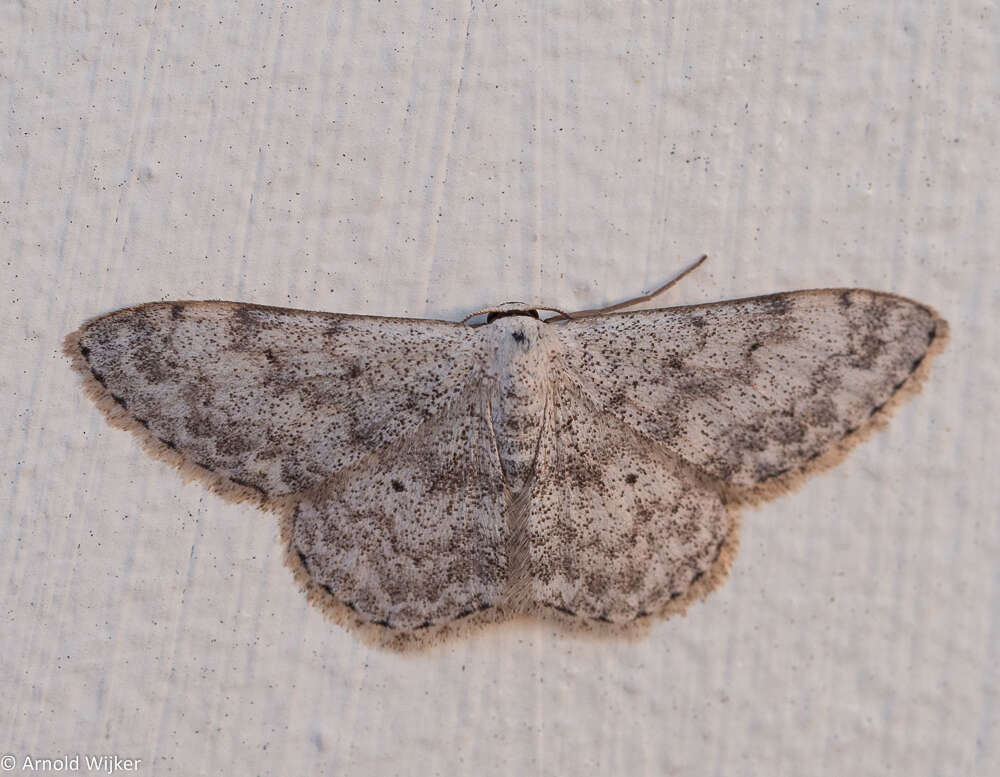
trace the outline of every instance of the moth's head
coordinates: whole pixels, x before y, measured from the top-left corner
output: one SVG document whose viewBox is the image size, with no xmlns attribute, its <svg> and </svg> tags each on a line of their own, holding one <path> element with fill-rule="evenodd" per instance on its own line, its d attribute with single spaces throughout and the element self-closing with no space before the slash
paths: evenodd
<svg viewBox="0 0 1000 777">
<path fill-rule="evenodd" d="M 539 355 L 545 352 L 538 347 L 544 338 L 542 331 L 545 327 L 545 323 L 539 314 L 539 310 L 527 303 L 509 302 L 489 308 L 480 312 L 487 317 L 484 322 L 478 325 L 484 342 L 496 347 L 497 358 L 501 364 L 508 364 L 521 359 L 532 353 Z"/>
<path fill-rule="evenodd" d="M 536 319 L 540 318 L 537 309 L 530 308 L 526 303 L 516 302 L 507 302 L 484 311 L 487 315 L 486 322 L 488 324 L 499 318 L 519 316 L 524 316 Z"/>
<path fill-rule="evenodd" d="M 463 319 L 461 323 L 465 323 L 472 319 L 482 315 L 486 315 L 486 320 L 480 323 L 470 324 L 475 327 L 489 325 L 498 319 L 521 316 L 540 320 L 539 310 L 528 303 L 520 302 L 507 302 L 480 310 L 470 314 Z"/>
</svg>

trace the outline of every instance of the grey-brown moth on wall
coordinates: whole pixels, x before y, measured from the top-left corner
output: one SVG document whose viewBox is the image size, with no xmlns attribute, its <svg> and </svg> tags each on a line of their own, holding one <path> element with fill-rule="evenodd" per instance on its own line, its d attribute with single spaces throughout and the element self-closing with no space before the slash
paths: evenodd
<svg viewBox="0 0 1000 777">
<path fill-rule="evenodd" d="M 466 627 L 526 613 L 592 628 L 621 631 L 682 610 L 723 580 L 736 550 L 739 505 L 779 495 L 811 472 L 833 464 L 921 383 L 931 355 L 947 340 L 947 324 L 931 308 L 900 296 L 859 289 L 824 289 L 681 307 L 539 319 L 537 311 L 517 304 L 495 308 L 482 327 L 444 321 L 333 314 L 218 301 L 148 303 L 91 319 L 65 340 L 65 349 L 95 402 L 113 424 L 138 434 L 148 450 L 229 499 L 250 501 L 279 514 L 288 563 L 312 602 L 379 645 L 418 645 Z"/>
</svg>

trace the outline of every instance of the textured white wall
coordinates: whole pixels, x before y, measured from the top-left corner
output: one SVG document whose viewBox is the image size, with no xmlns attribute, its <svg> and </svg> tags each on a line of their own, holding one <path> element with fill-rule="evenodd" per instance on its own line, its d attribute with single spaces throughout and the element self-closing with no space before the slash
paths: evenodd
<svg viewBox="0 0 1000 777">
<path fill-rule="evenodd" d="M 41 757 L 97 752 L 143 759 L 142 774 L 417 774 L 956 775 L 1000 772 L 1000 500 L 995 478 L 1000 379 L 997 368 L 1000 20 L 996 2 L 553 2 L 249 3 L 63 3 L 46 0 L 0 8 L 0 240 L 5 301 L 0 306 L 0 498 L 6 507 L 0 530 L 0 752 Z M 745 513 L 742 549 L 728 583 L 684 617 L 662 623 L 641 643 L 580 640 L 539 624 L 498 627 L 414 657 L 373 651 L 308 607 L 282 564 L 275 520 L 187 485 L 99 416 L 59 353 L 60 338 L 87 317 L 130 303 L 171 298 L 219 298 L 338 311 L 455 318 L 491 302 L 535 297 L 572 310 L 617 301 L 661 282 L 704 251 L 713 259 L 664 302 L 693 302 L 803 287 L 854 285 L 903 293 L 935 306 L 952 323 L 953 339 L 922 394 L 844 463 L 792 495 Z"/>
</svg>

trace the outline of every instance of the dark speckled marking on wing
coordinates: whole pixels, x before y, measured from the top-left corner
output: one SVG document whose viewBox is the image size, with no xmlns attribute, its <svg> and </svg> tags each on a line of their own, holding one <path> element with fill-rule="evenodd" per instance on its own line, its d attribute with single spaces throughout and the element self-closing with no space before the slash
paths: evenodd
<svg viewBox="0 0 1000 777">
<path fill-rule="evenodd" d="M 468 328 L 448 322 L 371 318 L 223 303 L 158 303 L 113 313 L 92 323 L 80 337 L 91 370 L 159 439 L 202 466 L 273 497 L 304 490 L 402 436 L 453 401 L 482 362 L 482 354 L 472 353 Z"/>
<path fill-rule="evenodd" d="M 643 613 L 658 612 L 674 599 L 686 594 L 692 583 L 711 568 L 732 524 L 715 484 L 670 453 L 593 405 L 570 379 L 556 375 L 550 413 L 542 437 L 527 521 L 527 544 L 530 549 L 530 597 L 533 603 L 582 617 L 618 623 L 633 621 Z"/>
<path fill-rule="evenodd" d="M 936 337 L 936 318 L 930 310 L 905 298 L 863 290 L 797 292 L 697 306 L 615 314 L 569 322 L 560 329 L 563 363 L 589 400 L 653 441 L 736 489 L 751 489 L 812 460 L 868 420 L 873 411 L 886 402 L 913 371 Z"/>
<path fill-rule="evenodd" d="M 499 603 L 506 576 L 507 527 L 504 514 L 508 501 L 488 417 L 488 387 L 475 383 L 469 386 L 448 406 L 414 432 L 300 497 L 295 515 L 292 542 L 311 578 L 370 623 L 403 630 L 440 623 Z"/>
</svg>

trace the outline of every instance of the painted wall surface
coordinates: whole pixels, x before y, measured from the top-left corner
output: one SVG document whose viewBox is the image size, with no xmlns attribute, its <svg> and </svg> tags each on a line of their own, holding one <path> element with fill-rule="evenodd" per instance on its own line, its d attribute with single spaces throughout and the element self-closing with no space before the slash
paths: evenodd
<svg viewBox="0 0 1000 777">
<path fill-rule="evenodd" d="M 24 759 L 108 754 L 140 760 L 138 774 L 962 775 L 1000 774 L 1000 492 L 996 481 L 1000 378 L 998 339 L 1000 211 L 1000 12 L 995 2 L 497 2 L 65 3 L 43 0 L 0 7 L 0 289 L 0 692 L 0 751 L 24 774 Z M 641 642 L 580 640 L 542 623 L 504 625 L 414 656 L 367 648 L 307 604 L 283 563 L 275 517 L 223 501 L 141 453 L 132 436 L 107 426 L 59 351 L 62 337 L 87 318 L 132 303 L 170 299 L 224 299 L 343 312 L 457 319 L 490 303 L 526 298 L 573 310 L 616 302 L 658 285 L 704 252 L 712 259 L 661 302 L 674 305 L 799 288 L 853 286 L 896 292 L 935 306 L 951 324 L 952 339 L 921 394 L 842 464 L 786 496 L 744 513 L 741 551 L 727 584 L 684 616 L 660 623 Z"/>
</svg>

